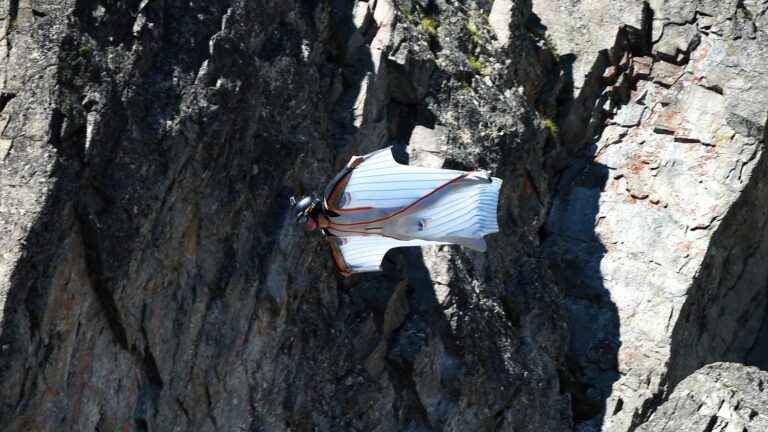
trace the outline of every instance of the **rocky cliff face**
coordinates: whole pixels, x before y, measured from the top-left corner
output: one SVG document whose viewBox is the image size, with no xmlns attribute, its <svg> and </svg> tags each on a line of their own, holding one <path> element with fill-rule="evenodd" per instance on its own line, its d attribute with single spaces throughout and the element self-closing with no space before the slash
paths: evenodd
<svg viewBox="0 0 768 432">
<path fill-rule="evenodd" d="M 766 294 L 765 130 L 767 110 L 762 102 L 768 93 L 764 72 L 768 65 L 765 5 L 736 2 L 620 2 L 607 9 L 595 3 L 565 2 L 534 4 L 543 24 L 553 29 L 552 40 L 565 44 L 577 54 L 564 69 L 572 72 L 576 97 L 561 110 L 567 148 L 581 148 L 582 164 L 573 164 L 561 176 L 546 229 L 550 235 L 545 245 L 563 273 L 573 333 L 568 359 L 577 381 L 585 385 L 587 408 L 607 399 L 605 413 L 583 423 L 584 429 L 632 430 L 645 419 L 681 380 L 703 365 L 721 360 L 766 365 L 760 330 L 765 318 Z M 614 41 L 605 36 L 614 31 Z"/>
<path fill-rule="evenodd" d="M 0 6 L 0 299 L 3 303 L 0 342 L 0 423 L 12 430 L 513 430 L 517 431 L 634 430 L 679 414 L 669 407 L 677 384 L 703 365 L 724 359 L 767 367 L 766 281 L 765 94 L 765 4 L 618 2 L 607 9 L 594 2 L 332 0 L 328 1 L 126 1 L 116 2 L 9 0 Z M 382 274 L 338 277 L 323 240 L 292 225 L 287 197 L 321 188 L 349 156 L 388 146 L 402 163 L 465 169 L 486 168 L 505 181 L 499 208 L 500 233 L 489 238 L 489 253 L 480 254 L 454 247 L 396 250 L 386 256 Z M 756 406 L 756 424 L 766 413 Z"/>
</svg>

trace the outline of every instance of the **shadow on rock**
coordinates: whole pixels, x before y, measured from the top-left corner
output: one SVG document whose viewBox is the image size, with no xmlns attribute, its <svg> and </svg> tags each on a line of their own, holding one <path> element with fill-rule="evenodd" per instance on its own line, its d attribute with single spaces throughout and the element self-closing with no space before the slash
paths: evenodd
<svg viewBox="0 0 768 432">
<path fill-rule="evenodd" d="M 567 370 L 561 371 L 561 384 L 564 390 L 571 394 L 574 419 L 576 424 L 587 422 L 598 430 L 601 424 L 606 400 L 610 394 L 612 383 L 618 379 L 617 353 L 620 345 L 617 309 L 603 283 L 600 264 L 606 250 L 594 230 L 599 221 L 599 200 L 608 175 L 608 167 L 591 161 L 590 155 L 575 163 L 562 174 L 547 223 L 542 231 L 545 249 L 550 259 L 550 264 L 558 282 L 565 291 L 565 301 L 571 334 L 567 357 Z"/>
<path fill-rule="evenodd" d="M 412 429 L 430 429 L 444 426 L 450 410 L 458 403 L 459 389 L 453 392 L 442 391 L 440 383 L 452 383 L 459 370 L 461 354 L 450 345 L 454 338 L 449 334 L 450 328 L 435 293 L 435 288 L 423 260 L 420 248 L 402 248 L 389 251 L 382 265 L 384 271 L 353 278 L 350 282 L 349 307 L 355 308 L 364 319 L 357 326 L 354 342 L 356 358 L 369 374 L 376 378 L 384 377 L 389 383 L 379 388 L 379 397 L 390 400 L 393 417 L 401 427 Z"/>
</svg>

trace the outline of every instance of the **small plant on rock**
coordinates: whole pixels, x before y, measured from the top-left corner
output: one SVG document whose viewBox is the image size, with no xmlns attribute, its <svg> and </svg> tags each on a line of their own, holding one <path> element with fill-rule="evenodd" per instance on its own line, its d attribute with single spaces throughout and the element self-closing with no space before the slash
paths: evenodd
<svg viewBox="0 0 768 432">
<path fill-rule="evenodd" d="M 409 12 L 406 8 L 402 1 L 397 1 L 397 7 L 400 12 L 406 17 L 408 21 L 413 22 L 414 20 L 412 13 Z"/>
<path fill-rule="evenodd" d="M 559 128 L 553 119 L 542 115 L 542 121 L 544 125 L 547 130 L 549 137 L 556 139 L 559 137 Z"/>
<path fill-rule="evenodd" d="M 474 43 L 479 45 L 481 41 L 480 33 L 479 32 L 475 26 L 470 22 L 468 22 L 465 26 L 469 32 L 471 38 Z"/>
<path fill-rule="evenodd" d="M 437 28 L 434 21 L 429 17 L 425 16 L 421 18 L 420 22 L 423 27 L 431 37 L 437 37 Z"/>
<path fill-rule="evenodd" d="M 480 75 L 485 75 L 484 69 L 480 63 L 477 58 L 472 55 L 468 55 L 468 62 L 473 69 Z"/>
<path fill-rule="evenodd" d="M 559 54 L 555 45 L 548 33 L 543 29 L 531 23 L 527 23 L 526 26 L 527 31 L 537 40 L 542 41 L 545 46 L 551 54 L 552 58 L 555 62 L 559 62 L 560 58 Z"/>
<path fill-rule="evenodd" d="M 465 24 L 465 28 L 469 31 L 470 40 L 467 47 L 467 59 L 470 66 L 478 75 L 485 75 L 484 69 L 478 59 L 478 55 L 481 44 L 481 37 L 479 32 L 475 26 L 470 22 Z"/>
</svg>

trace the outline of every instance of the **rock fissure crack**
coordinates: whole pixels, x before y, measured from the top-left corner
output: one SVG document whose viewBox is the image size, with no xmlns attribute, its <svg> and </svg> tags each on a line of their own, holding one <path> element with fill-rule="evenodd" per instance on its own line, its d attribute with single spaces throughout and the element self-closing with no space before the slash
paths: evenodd
<svg viewBox="0 0 768 432">
<path fill-rule="evenodd" d="M 80 212 L 77 219 L 79 230 L 83 244 L 83 256 L 90 285 L 97 300 L 100 305 L 112 335 L 120 347 L 124 350 L 130 352 L 128 340 L 120 315 L 119 309 L 109 288 L 109 281 L 104 271 L 102 260 L 102 253 L 99 246 L 98 234 L 91 219 L 92 215 L 87 212 Z"/>
</svg>

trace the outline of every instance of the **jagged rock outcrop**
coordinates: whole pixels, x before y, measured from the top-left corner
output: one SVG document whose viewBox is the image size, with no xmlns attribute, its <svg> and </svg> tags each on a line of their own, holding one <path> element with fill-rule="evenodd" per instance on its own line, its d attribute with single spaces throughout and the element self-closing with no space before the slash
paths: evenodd
<svg viewBox="0 0 768 432">
<path fill-rule="evenodd" d="M 768 373 L 755 367 L 746 367 L 740 364 L 728 363 L 713 363 L 695 372 L 679 383 L 668 399 L 654 414 L 649 421 L 637 428 L 637 432 L 668 432 L 672 431 L 689 432 L 722 431 L 757 431 L 768 430 Z"/>
</svg>

